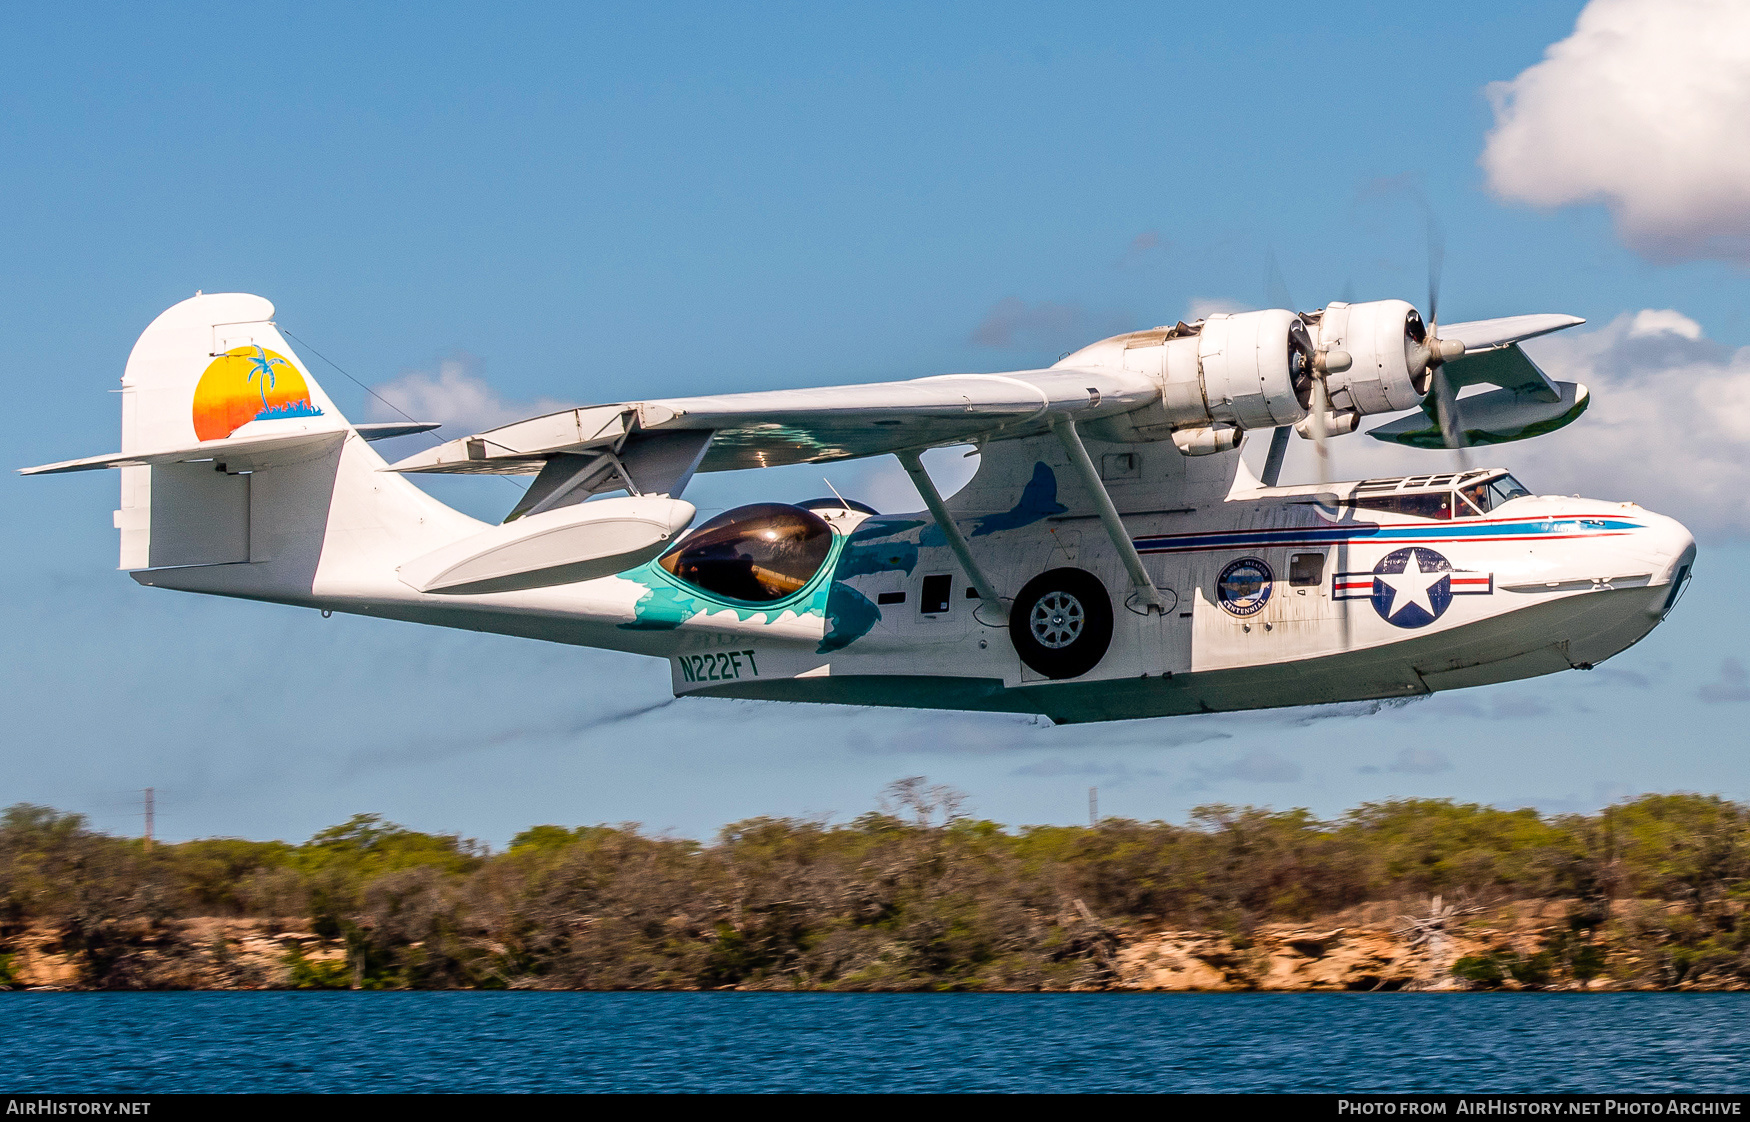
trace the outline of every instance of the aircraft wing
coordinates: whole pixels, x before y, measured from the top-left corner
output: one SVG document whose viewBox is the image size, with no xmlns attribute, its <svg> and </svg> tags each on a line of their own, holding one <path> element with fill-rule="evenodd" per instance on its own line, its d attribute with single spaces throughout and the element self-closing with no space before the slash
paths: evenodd
<svg viewBox="0 0 1750 1122">
<path fill-rule="evenodd" d="M 1440 327 L 1440 338 L 1465 343 L 1466 353 L 1447 362 L 1454 390 L 1470 385 L 1489 384 L 1513 391 L 1523 399 L 1555 404 L 1563 399 L 1562 391 L 1526 354 L 1519 344 L 1525 340 L 1585 323 L 1582 318 L 1563 314 L 1536 314 L 1454 324 Z"/>
<path fill-rule="evenodd" d="M 1442 339 L 1462 341 L 1468 352 L 1502 347 L 1585 323 L 1585 319 L 1571 315 L 1545 313 L 1465 322 L 1440 326 L 1439 334 Z"/>
<path fill-rule="evenodd" d="M 398 472 L 532 474 L 554 457 L 612 452 L 622 456 L 660 445 L 672 459 L 697 445 L 696 470 L 714 471 L 840 460 L 984 439 L 1024 436 L 1048 430 L 1053 414 L 1088 420 L 1129 412 L 1159 399 L 1159 387 L 1144 375 L 1122 372 L 1055 368 L 1006 374 L 957 374 L 906 381 L 665 399 L 584 407 L 522 421 L 449 442 L 391 465 Z"/>
</svg>

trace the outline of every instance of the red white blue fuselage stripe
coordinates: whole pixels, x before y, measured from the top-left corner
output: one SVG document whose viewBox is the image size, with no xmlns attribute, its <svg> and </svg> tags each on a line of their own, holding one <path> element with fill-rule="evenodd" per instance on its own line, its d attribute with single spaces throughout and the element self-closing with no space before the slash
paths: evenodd
<svg viewBox="0 0 1750 1122">
<path fill-rule="evenodd" d="M 1559 517 L 1499 519 L 1470 519 L 1414 524 L 1384 524 L 1361 522 L 1254 531 L 1214 531 L 1135 538 L 1136 547 L 1140 553 L 1174 553 L 1359 543 L 1386 545 L 1560 540 L 1573 538 L 1622 536 L 1644 528 L 1644 524 L 1623 518 L 1563 516 Z"/>
</svg>

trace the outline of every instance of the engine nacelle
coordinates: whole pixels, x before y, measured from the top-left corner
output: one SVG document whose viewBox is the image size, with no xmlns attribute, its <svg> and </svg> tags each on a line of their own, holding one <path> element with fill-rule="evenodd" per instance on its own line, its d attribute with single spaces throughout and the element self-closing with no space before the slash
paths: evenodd
<svg viewBox="0 0 1750 1122">
<path fill-rule="evenodd" d="M 1181 454 L 1188 456 L 1210 455 L 1231 450 L 1239 447 L 1244 437 L 1244 430 L 1227 425 L 1217 425 L 1175 430 L 1170 436 Z"/>
<path fill-rule="evenodd" d="M 1421 349 L 1427 335 L 1418 311 L 1406 301 L 1388 300 L 1356 304 L 1332 303 L 1322 312 L 1302 316 L 1284 309 L 1213 315 L 1198 323 L 1115 336 L 1060 360 L 1059 366 L 1110 365 L 1157 380 L 1163 390 L 1159 401 L 1132 413 L 1101 419 L 1091 431 L 1100 439 L 1122 442 L 1173 439 L 1187 455 L 1227 451 L 1225 433 L 1296 425 L 1309 417 L 1316 361 L 1329 372 L 1324 376 L 1330 395 L 1326 432 L 1331 435 L 1353 431 L 1360 416 L 1403 411 L 1420 406 L 1429 389 L 1430 371 Z"/>
<path fill-rule="evenodd" d="M 1305 416 L 1310 394 L 1311 340 L 1296 313 L 1278 309 L 1210 316 L 1196 336 L 1166 341 L 1164 404 L 1167 413 L 1177 425 L 1234 426 L 1244 430 L 1293 424 Z"/>
<path fill-rule="evenodd" d="M 1426 329 L 1416 308 L 1403 300 L 1384 300 L 1356 304 L 1330 303 L 1316 326 L 1319 348 L 1347 352 L 1353 363 L 1346 369 L 1328 374 L 1332 411 L 1374 414 L 1407 410 L 1420 405 L 1429 390 L 1430 369 L 1417 360 L 1416 351 L 1426 338 Z"/>
</svg>

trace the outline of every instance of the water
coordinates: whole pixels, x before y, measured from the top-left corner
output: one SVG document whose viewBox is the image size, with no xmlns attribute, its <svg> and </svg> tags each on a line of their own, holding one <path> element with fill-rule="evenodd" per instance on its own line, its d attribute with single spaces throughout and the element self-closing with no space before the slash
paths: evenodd
<svg viewBox="0 0 1750 1122">
<path fill-rule="evenodd" d="M 1750 1089 L 1750 994 L 1225 994 L 879 995 L 539 993 L 17 993 L 0 995 L 0 1092 L 346 1091 L 1250 1091 L 1743 1092 Z"/>
</svg>

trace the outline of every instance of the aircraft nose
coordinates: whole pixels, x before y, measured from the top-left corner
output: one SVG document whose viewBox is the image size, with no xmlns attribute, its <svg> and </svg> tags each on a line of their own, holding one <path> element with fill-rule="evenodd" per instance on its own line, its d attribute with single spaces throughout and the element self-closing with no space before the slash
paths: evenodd
<svg viewBox="0 0 1750 1122">
<path fill-rule="evenodd" d="M 1680 522 L 1673 518 L 1649 512 L 1642 516 L 1644 528 L 1634 535 L 1634 550 L 1638 561 L 1648 564 L 1653 574 L 1652 583 L 1660 588 L 1661 594 L 1649 608 L 1653 614 L 1663 616 L 1675 603 L 1691 573 L 1696 554 L 1696 544 L 1692 533 Z"/>
</svg>

